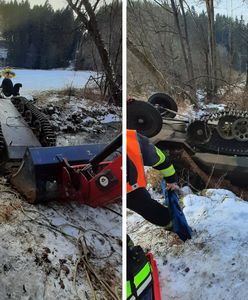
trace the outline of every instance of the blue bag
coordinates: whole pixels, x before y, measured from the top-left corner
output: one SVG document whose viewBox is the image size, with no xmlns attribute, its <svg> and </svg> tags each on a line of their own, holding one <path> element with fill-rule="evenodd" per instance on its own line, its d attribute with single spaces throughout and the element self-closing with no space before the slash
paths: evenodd
<svg viewBox="0 0 248 300">
<path fill-rule="evenodd" d="M 179 200 L 177 195 L 175 191 L 166 191 L 166 185 L 165 180 L 163 180 L 162 179 L 161 186 L 165 200 L 170 212 L 172 224 L 172 231 L 176 233 L 179 237 L 181 240 L 186 241 L 187 239 L 191 239 L 192 231 L 191 227 L 188 224 L 184 214 L 180 206 L 179 205 Z"/>
</svg>

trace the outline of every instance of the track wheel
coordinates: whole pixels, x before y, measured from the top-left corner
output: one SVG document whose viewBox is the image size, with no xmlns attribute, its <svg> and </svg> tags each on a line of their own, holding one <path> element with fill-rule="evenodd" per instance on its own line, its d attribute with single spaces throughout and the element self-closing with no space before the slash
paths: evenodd
<svg viewBox="0 0 248 300">
<path fill-rule="evenodd" d="M 237 119 L 237 117 L 233 116 L 224 116 L 219 119 L 217 127 L 217 131 L 222 138 L 228 140 L 230 140 L 234 138 L 232 127 L 233 129 L 233 125 L 234 123 Z"/>
<path fill-rule="evenodd" d="M 211 130 L 207 124 L 208 123 L 206 123 L 202 121 L 194 121 L 188 126 L 187 133 L 187 139 L 191 142 L 195 144 L 203 144 L 207 143 L 210 139 L 212 134 L 211 131 Z"/>
<path fill-rule="evenodd" d="M 248 119 L 244 118 L 243 118 L 236 120 L 233 124 L 232 128 L 232 132 L 234 137 L 237 141 L 241 141 L 245 142 L 248 141 Z"/>
<path fill-rule="evenodd" d="M 137 100 L 133 100 L 133 101 L 127 104 L 127 128 L 130 129 L 134 129 L 141 134 L 146 136 L 148 137 L 152 137 L 159 133 L 162 127 L 162 118 L 158 110 L 151 105 L 150 103 L 142 101 Z"/>
<path fill-rule="evenodd" d="M 170 112 L 165 109 L 168 109 L 177 112 L 178 110 L 178 108 L 176 102 L 168 95 L 164 93 L 155 93 L 157 94 L 153 94 L 148 100 L 148 102 L 155 106 L 159 111 L 163 117 L 174 118 L 176 115 L 176 113 Z"/>
</svg>

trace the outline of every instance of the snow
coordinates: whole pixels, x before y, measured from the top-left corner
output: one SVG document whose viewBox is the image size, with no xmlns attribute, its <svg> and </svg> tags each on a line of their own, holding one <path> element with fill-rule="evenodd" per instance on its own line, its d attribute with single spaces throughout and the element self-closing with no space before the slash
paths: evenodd
<svg viewBox="0 0 248 300">
<path fill-rule="evenodd" d="M 56 90 L 62 89 L 70 87 L 80 88 L 84 86 L 87 82 L 90 76 L 97 74 L 92 71 L 76 71 L 59 69 L 45 70 L 18 69 L 14 69 L 16 76 L 13 80 L 13 83 L 18 83 L 18 82 L 22 83 L 23 87 L 21 89 L 21 95 L 25 97 L 31 98 L 35 93 L 43 91 Z"/>
<path fill-rule="evenodd" d="M 121 121 L 120 117 L 115 114 L 109 113 L 107 114 L 101 119 L 100 118 L 101 123 L 105 124 L 108 123 L 117 122 L 121 122 Z"/>
<path fill-rule="evenodd" d="M 1 238 L 0 249 L 0 299 L 62 299 L 66 300 L 79 299 L 94 299 L 88 283 L 83 265 L 78 265 L 75 286 L 74 281 L 77 260 L 81 257 L 82 250 L 78 247 L 78 242 L 84 239 L 91 254 L 88 260 L 98 275 L 108 282 L 113 289 L 121 287 L 121 261 L 122 257 L 121 242 L 121 231 L 122 217 L 108 210 L 101 208 L 96 209 L 76 203 L 59 203 L 53 202 L 46 205 L 31 205 L 27 203 L 15 192 L 5 185 L 2 178 L 0 178 L 0 187 L 1 195 L 0 206 L 1 210 L 0 221 L 0 234 Z M 110 207 L 117 212 L 121 211 L 121 204 L 114 204 Z M 106 294 L 98 284 L 97 293 Z M 95 282 L 94 276 L 91 275 L 92 281 Z"/>
<path fill-rule="evenodd" d="M 109 104 L 82 98 L 81 94 L 69 97 L 58 93 L 56 90 L 51 92 L 44 92 L 40 94 L 37 94 L 36 98 L 35 105 L 42 109 L 49 119 L 56 132 L 57 138 L 57 145 L 60 146 L 77 145 L 91 143 L 107 143 L 115 137 L 116 137 L 121 130 L 121 119 L 122 109 L 111 104 Z"/>
<path fill-rule="evenodd" d="M 185 188 L 183 193 L 184 212 L 187 219 L 194 232 L 192 239 L 184 243 L 173 233 L 167 232 L 163 229 L 153 225 L 144 220 L 139 216 L 129 211 L 127 220 L 129 233 L 136 244 L 140 244 L 144 249 L 149 250 L 154 254 L 158 264 L 159 274 L 162 293 L 162 299 L 182 299 L 186 300 L 199 299 L 207 299 L 212 300 L 223 299 L 227 300 L 236 299 L 247 299 L 248 271 L 248 203 L 236 197 L 232 192 L 221 189 L 210 189 L 202 191 L 199 195 L 192 194 L 189 188 Z M 157 199 L 157 195 L 150 190 L 154 198 Z"/>
</svg>

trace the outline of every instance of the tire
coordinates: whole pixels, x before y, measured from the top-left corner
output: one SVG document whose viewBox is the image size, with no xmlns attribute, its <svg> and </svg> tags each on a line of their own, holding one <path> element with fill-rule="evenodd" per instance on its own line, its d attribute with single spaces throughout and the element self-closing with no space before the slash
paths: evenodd
<svg viewBox="0 0 248 300">
<path fill-rule="evenodd" d="M 127 128 L 129 129 L 133 129 L 137 130 L 137 132 L 143 135 L 148 137 L 152 137 L 158 134 L 160 131 L 162 127 L 162 118 L 158 110 L 153 106 L 150 103 L 142 101 L 137 100 L 133 100 L 133 101 L 127 104 Z"/>
<path fill-rule="evenodd" d="M 178 108 L 176 103 L 169 95 L 162 93 L 155 93 L 157 94 L 153 94 L 150 98 L 149 96 L 148 102 L 155 106 L 156 107 L 157 105 L 157 108 L 162 115 L 162 112 L 164 117 L 173 118 L 176 116 L 176 113 L 172 113 L 165 110 L 164 108 L 166 108 L 176 112 L 178 111 Z"/>
</svg>

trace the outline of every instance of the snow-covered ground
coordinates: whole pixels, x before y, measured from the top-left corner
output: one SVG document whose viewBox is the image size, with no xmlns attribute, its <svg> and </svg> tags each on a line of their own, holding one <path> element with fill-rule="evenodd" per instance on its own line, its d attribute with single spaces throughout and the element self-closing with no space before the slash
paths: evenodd
<svg viewBox="0 0 248 300">
<path fill-rule="evenodd" d="M 74 145 L 78 145 L 86 143 L 107 143 L 115 137 L 121 130 L 121 121 L 122 109 L 113 105 L 83 98 L 81 95 L 69 96 L 59 94 L 56 90 L 49 92 L 44 92 L 36 96 L 35 105 L 39 107 L 46 114 L 55 130 L 57 137 L 57 145 L 61 146 Z"/>
<path fill-rule="evenodd" d="M 86 83 L 91 75 L 96 75 L 96 73 L 92 71 L 78 71 L 58 69 L 50 70 L 43 70 L 15 69 L 16 77 L 12 79 L 14 84 L 20 82 L 23 86 L 21 89 L 21 95 L 29 98 L 38 92 L 44 91 L 55 90 L 63 89 L 69 87 L 82 88 Z"/>
<path fill-rule="evenodd" d="M 0 191 L 1 195 L 0 206 L 0 234 L 1 238 L 0 249 L 0 300 L 10 299 L 19 300 L 33 299 L 38 300 L 63 299 L 68 300 L 93 299 L 93 293 L 87 278 L 85 267 L 82 259 L 84 246 L 89 252 L 88 261 L 97 276 L 109 284 L 111 290 L 121 292 L 121 265 L 122 256 L 121 239 L 122 217 L 108 210 L 100 208 L 94 209 L 87 206 L 74 203 L 61 204 L 52 202 L 46 205 L 31 205 L 26 202 L 9 186 L 4 183 L 4 179 L 0 177 Z M 93 273 L 88 271 L 98 299 L 112 299 L 106 292 Z M 122 208 L 118 203 L 110 207 L 120 213 Z"/>
<path fill-rule="evenodd" d="M 149 250 L 155 255 L 158 265 L 162 295 L 162 300 L 175 300 L 173 299 L 196 300 L 206 299 L 213 300 L 229 300 L 236 299 L 240 300 L 247 299 L 248 271 L 248 203 L 238 198 L 231 192 L 219 189 L 210 189 L 201 192 L 198 196 L 191 193 L 183 197 L 184 208 L 184 212 L 187 219 L 194 232 L 192 239 L 184 243 L 173 233 L 168 233 L 163 229 L 152 225 L 133 212 L 129 211 L 127 220 L 128 224 L 128 230 L 134 242 L 141 245 L 144 249 Z M 161 195 L 150 191 L 155 199 L 161 198 Z"/>
</svg>

